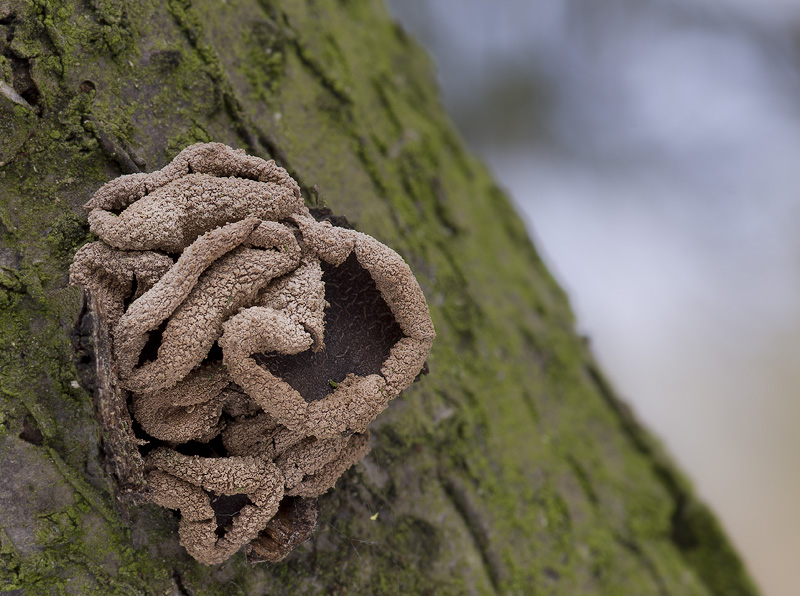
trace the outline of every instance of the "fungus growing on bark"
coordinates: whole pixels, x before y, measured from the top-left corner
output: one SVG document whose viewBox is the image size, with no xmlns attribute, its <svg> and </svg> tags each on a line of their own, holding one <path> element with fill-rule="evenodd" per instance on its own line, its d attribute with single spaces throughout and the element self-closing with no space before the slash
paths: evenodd
<svg viewBox="0 0 800 596">
<path fill-rule="evenodd" d="M 393 251 L 367 235 L 314 219 L 304 205 L 296 182 L 279 166 L 217 143 L 192 145 L 158 173 L 125 175 L 104 185 L 87 204 L 91 229 L 101 239 L 78 250 L 71 268 L 71 282 L 85 286 L 95 318 L 98 385 L 96 399 L 109 465 L 124 492 L 180 512 L 179 539 L 191 555 L 204 564 L 221 563 L 244 546 L 250 561 L 278 561 L 311 535 L 316 521 L 316 499 L 369 450 L 368 425 L 421 371 L 435 335 L 424 297 L 407 264 Z"/>
</svg>

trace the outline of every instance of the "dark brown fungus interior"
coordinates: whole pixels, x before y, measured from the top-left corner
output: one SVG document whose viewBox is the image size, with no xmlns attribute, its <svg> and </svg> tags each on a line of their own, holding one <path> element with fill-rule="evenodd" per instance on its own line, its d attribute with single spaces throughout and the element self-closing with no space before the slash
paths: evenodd
<svg viewBox="0 0 800 596">
<path fill-rule="evenodd" d="M 325 310 L 325 348 L 317 352 L 307 350 L 297 355 L 261 354 L 255 356 L 256 361 L 299 392 L 306 402 L 316 401 L 333 392 L 336 385 L 350 373 L 362 376 L 379 373 L 382 363 L 387 359 L 390 349 L 404 336 L 389 307 L 381 295 L 370 275 L 359 263 L 355 255 L 351 254 L 344 263 L 337 267 L 322 262 L 325 298 L 329 305 Z"/>
<path fill-rule="evenodd" d="M 150 361 L 155 361 L 158 355 L 158 350 L 161 345 L 164 333 L 169 322 L 169 319 L 166 319 L 159 325 L 160 326 L 149 334 L 148 339 L 139 356 L 137 366 L 141 366 Z"/>
<path fill-rule="evenodd" d="M 217 528 L 216 532 L 218 536 L 223 536 L 228 528 L 233 524 L 233 519 L 245 505 L 252 504 L 246 494 L 226 495 L 218 495 L 210 491 L 206 491 L 210 496 L 210 503 L 215 515 L 217 524 Z"/>
</svg>

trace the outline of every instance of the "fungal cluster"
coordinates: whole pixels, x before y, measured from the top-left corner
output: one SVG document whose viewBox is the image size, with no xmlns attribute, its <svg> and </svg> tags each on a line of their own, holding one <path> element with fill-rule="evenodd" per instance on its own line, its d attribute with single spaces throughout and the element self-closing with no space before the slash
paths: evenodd
<svg viewBox="0 0 800 596">
<path fill-rule="evenodd" d="M 424 296 L 410 269 L 398 254 L 369 236 L 313 217 L 303 202 L 297 183 L 281 167 L 218 143 L 190 145 L 160 172 L 122 176 L 101 187 L 87 205 L 91 230 L 101 239 L 79 249 L 71 268 L 71 282 L 85 287 L 95 311 L 95 337 L 107 338 L 108 353 L 97 361 L 98 375 L 112 376 L 104 408 L 118 408 L 114 428 L 131 424 L 126 433 L 141 472 L 143 499 L 180 512 L 179 539 L 190 555 L 205 565 L 219 564 L 244 547 L 250 561 L 279 561 L 312 533 L 316 522 L 316 497 L 331 489 L 339 476 L 369 451 L 368 424 L 421 372 L 435 334 Z"/>
</svg>

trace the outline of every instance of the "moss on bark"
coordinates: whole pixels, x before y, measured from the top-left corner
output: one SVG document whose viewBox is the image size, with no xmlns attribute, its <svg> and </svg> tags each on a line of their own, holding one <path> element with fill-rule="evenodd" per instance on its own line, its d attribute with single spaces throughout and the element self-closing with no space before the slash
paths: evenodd
<svg viewBox="0 0 800 596">
<path fill-rule="evenodd" d="M 26 594 L 338 594 L 648 594 L 747 595 L 757 593 L 709 509 L 697 501 L 688 482 L 610 391 L 577 334 L 567 300 L 537 256 L 517 215 L 482 165 L 465 153 L 438 101 L 428 58 L 388 17 L 379 0 L 175 0 L 143 2 L 10 0 L 0 7 L 0 212 L 0 470 L 0 590 L 20 590 Z M 406 257 L 425 291 L 439 335 L 429 361 L 432 373 L 393 403 L 374 425 L 373 452 L 322 499 L 321 522 L 315 537 L 281 565 L 249 568 L 241 554 L 217 569 L 199 566 L 178 546 L 173 516 L 154 505 L 122 510 L 103 471 L 85 361 L 75 325 L 81 306 L 79 291 L 66 285 L 67 265 L 76 248 L 90 239 L 81 205 L 103 182 L 124 172 L 159 169 L 189 142 L 217 140 L 276 160 L 300 181 L 309 202 L 322 202 Z"/>
</svg>

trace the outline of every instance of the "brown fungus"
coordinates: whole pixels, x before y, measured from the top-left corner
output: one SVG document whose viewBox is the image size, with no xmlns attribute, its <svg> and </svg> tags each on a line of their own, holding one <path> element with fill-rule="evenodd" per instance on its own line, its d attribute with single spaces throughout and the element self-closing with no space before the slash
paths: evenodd
<svg viewBox="0 0 800 596">
<path fill-rule="evenodd" d="M 104 185 L 87 204 L 91 229 L 101 239 L 78 250 L 71 268 L 71 282 L 85 286 L 95 320 L 98 384 L 97 404 L 111 469 L 124 490 L 180 513 L 179 537 L 189 554 L 206 565 L 221 563 L 244 546 L 249 561 L 278 561 L 312 534 L 317 514 L 316 498 L 334 486 L 337 479 L 369 451 L 368 425 L 421 371 L 435 335 L 424 297 L 407 264 L 395 252 L 365 234 L 315 220 L 304 206 L 297 183 L 279 166 L 217 143 L 191 145 L 158 173 L 125 175 Z"/>
</svg>

